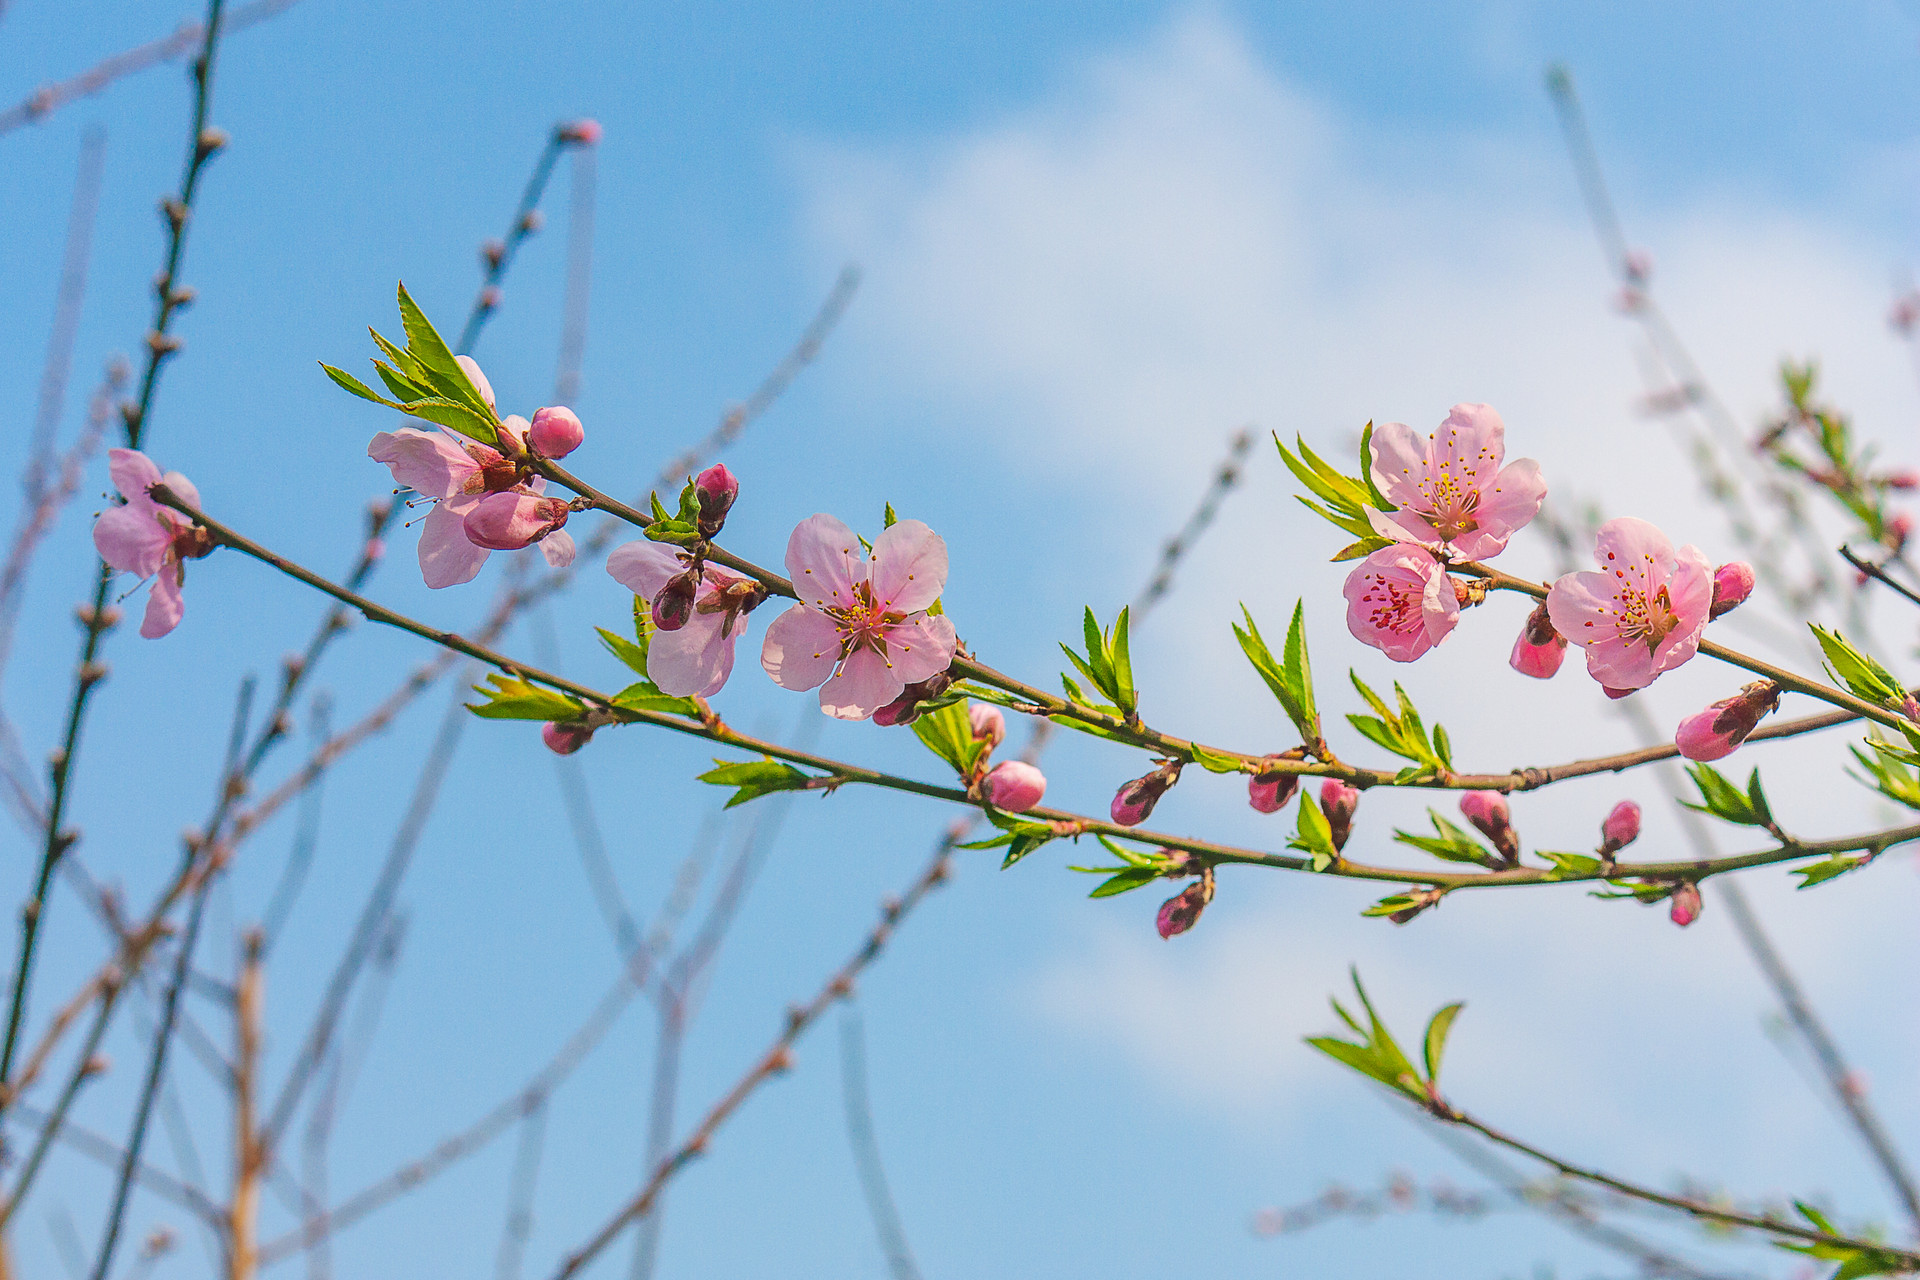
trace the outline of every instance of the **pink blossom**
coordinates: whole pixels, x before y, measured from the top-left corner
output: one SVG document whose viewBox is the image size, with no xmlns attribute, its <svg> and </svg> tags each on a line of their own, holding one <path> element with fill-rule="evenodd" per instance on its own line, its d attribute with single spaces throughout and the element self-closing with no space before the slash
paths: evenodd
<svg viewBox="0 0 1920 1280">
<path fill-rule="evenodd" d="M 1505 796 L 1496 791 L 1477 790 L 1465 792 L 1460 798 L 1459 807 L 1463 815 L 1484 835 L 1491 840 L 1502 857 L 1509 863 L 1516 863 L 1519 857 L 1519 844 L 1517 832 L 1512 825 L 1509 804 Z"/>
<path fill-rule="evenodd" d="M 656 631 L 649 640 L 648 677 L 664 692 L 674 696 L 710 696 L 724 687 L 733 666 L 736 642 L 745 628 L 740 619 L 765 599 L 765 590 L 758 583 L 708 563 L 701 568 L 695 603 L 685 625 L 673 631 Z M 607 556 L 607 573 L 636 595 L 649 600 L 657 596 L 669 580 L 690 570 L 690 554 L 655 542 L 640 540 L 621 545 Z"/>
<path fill-rule="evenodd" d="M 1562 664 L 1568 642 L 1553 627 L 1544 602 L 1534 609 L 1516 640 L 1510 655 L 1510 666 L 1521 674 L 1540 679 L 1547 679 L 1555 675 Z"/>
<path fill-rule="evenodd" d="M 1683 928 L 1692 924 L 1700 915 L 1702 908 L 1700 891 L 1696 883 L 1689 881 L 1679 885 L 1671 896 L 1670 919 L 1673 924 Z"/>
<path fill-rule="evenodd" d="M 1675 743 L 1681 755 L 1694 761 L 1713 761 L 1729 755 L 1748 738 L 1763 717 L 1777 707 L 1781 688 L 1769 679 L 1748 684 L 1740 694 L 1715 702 L 1708 708 L 1684 719 L 1676 730 Z"/>
<path fill-rule="evenodd" d="M 1585 648 L 1589 674 L 1609 690 L 1635 691 L 1694 656 L 1709 615 L 1714 585 L 1706 557 L 1692 545 L 1675 549 L 1664 533 L 1644 520 L 1625 516 L 1604 523 L 1597 532 L 1596 557 L 1602 569 L 1566 574 L 1553 584 L 1546 601 L 1553 627 L 1571 642 Z"/>
<path fill-rule="evenodd" d="M 864 719 L 900 696 L 906 686 L 944 671 L 952 662 L 957 640 L 950 618 L 925 612 L 940 597 L 949 561 L 944 541 L 919 520 L 900 520 L 879 535 L 868 558 L 850 528 L 830 515 L 815 515 L 800 523 L 790 537 L 785 562 L 800 602 L 772 622 L 763 644 L 762 666 L 778 685 L 796 691 L 819 687 L 822 710 L 839 719 Z"/>
<path fill-rule="evenodd" d="M 1110 817 L 1114 823 L 1124 826 L 1135 826 L 1144 821 L 1151 815 L 1159 800 L 1179 779 L 1181 767 L 1177 762 L 1168 761 L 1149 774 L 1127 782 L 1120 787 L 1110 805 Z"/>
<path fill-rule="evenodd" d="M 721 531 L 727 514 L 739 494 L 739 482 L 724 464 L 716 463 L 694 479 L 694 489 L 699 511 L 697 527 L 702 537 L 713 538 Z"/>
<path fill-rule="evenodd" d="M 1431 554 L 1419 547 L 1397 544 L 1377 550 L 1363 560 L 1347 577 L 1343 591 L 1348 602 L 1347 621 L 1351 634 L 1399 662 L 1412 662 L 1446 637 L 1458 623 L 1459 603 L 1451 578 Z"/>
<path fill-rule="evenodd" d="M 396 482 L 417 492 L 434 504 L 423 522 L 417 556 L 427 586 L 440 589 L 472 580 L 487 560 L 490 548 L 471 541 L 465 526 L 466 518 L 487 496 L 512 492 L 539 494 L 545 481 L 529 475 L 500 450 L 440 429 L 405 428 L 376 434 L 370 443 L 368 456 L 388 466 Z M 517 445 L 528 424 L 511 416 L 500 425 L 510 447 Z M 491 389 L 478 369 L 462 357 L 464 370 L 491 404 Z M 543 547 L 551 563 L 562 550 L 570 562 L 571 537 L 551 548 Z"/>
<path fill-rule="evenodd" d="M 1285 806 L 1297 789 L 1300 775 L 1290 772 L 1274 771 L 1249 776 L 1249 805 L 1260 813 L 1275 813 Z"/>
<path fill-rule="evenodd" d="M 154 579 L 139 635 L 157 639 L 169 633 L 183 617 L 184 560 L 208 555 L 214 546 L 209 534 L 179 512 L 155 502 L 147 493 L 154 485 L 164 483 L 175 496 L 196 509 L 201 505 L 196 487 L 179 472 L 162 473 L 146 455 L 130 449 L 109 449 L 110 474 L 115 486 L 126 501 L 99 514 L 93 529 L 93 541 L 102 560 L 114 569 Z"/>
<path fill-rule="evenodd" d="M 594 731 L 581 725 L 556 722 L 548 722 L 542 726 L 542 741 L 555 754 L 566 755 L 579 751 L 591 738 Z"/>
<path fill-rule="evenodd" d="M 987 797 L 995 807 L 1012 812 L 1025 812 L 1037 806 L 1043 798 L 1047 784 L 1045 777 L 1037 767 L 1023 761 L 1011 760 L 996 765 L 986 776 Z"/>
<path fill-rule="evenodd" d="M 563 406 L 549 406 L 538 409 L 534 414 L 527 435 L 528 444 L 541 456 L 552 459 L 562 458 L 580 446 L 584 439 L 584 427 L 577 415 L 570 409 Z"/>
<path fill-rule="evenodd" d="M 571 509 L 565 499 L 542 496 L 531 484 L 509 491 L 487 495 L 466 512 L 462 524 L 465 537 L 476 546 L 492 550 L 519 550 L 538 541 L 549 564 L 557 568 L 571 565 L 576 551 L 571 536 L 562 531 Z"/>
<path fill-rule="evenodd" d="M 1748 599 L 1755 586 L 1755 575 L 1751 566 L 1744 562 L 1730 562 L 1715 569 L 1709 618 L 1715 619 L 1737 607 Z"/>
<path fill-rule="evenodd" d="M 989 752 L 1004 740 L 1006 733 L 1005 716 L 999 708 L 990 704 L 972 703 L 967 707 L 971 732 L 974 739 L 987 742 Z"/>
<path fill-rule="evenodd" d="M 1628 799 L 1617 803 L 1609 813 L 1602 826 L 1603 842 L 1601 854 L 1609 856 L 1633 842 L 1640 834 L 1642 814 L 1640 806 L 1634 800 Z"/>
<path fill-rule="evenodd" d="M 1387 423 L 1377 428 L 1370 439 L 1374 484 L 1398 510 L 1388 513 L 1373 512 L 1368 518 L 1379 535 L 1397 541 L 1445 547 L 1458 556 L 1474 560 L 1488 558 L 1503 550 L 1511 536 L 1536 515 L 1547 491 L 1536 462 L 1526 458 L 1504 466 L 1504 426 L 1498 413 L 1488 404 L 1456 404 L 1437 432 L 1425 441 L 1404 423 Z"/>
<path fill-rule="evenodd" d="M 1356 812 L 1360 794 L 1358 789 L 1336 778 L 1326 778 L 1321 787 L 1321 808 L 1330 826 L 1332 842 L 1337 852 L 1343 849 L 1351 833 L 1352 820 Z"/>
<path fill-rule="evenodd" d="M 1212 876 L 1208 874 L 1163 903 L 1156 914 L 1156 930 L 1164 940 L 1191 930 L 1197 922 L 1213 894 L 1214 885 Z"/>
</svg>

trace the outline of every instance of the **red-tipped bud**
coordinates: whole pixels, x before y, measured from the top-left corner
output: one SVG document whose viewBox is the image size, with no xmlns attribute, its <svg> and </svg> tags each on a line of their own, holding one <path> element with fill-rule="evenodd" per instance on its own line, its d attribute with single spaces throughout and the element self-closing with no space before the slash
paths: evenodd
<svg viewBox="0 0 1920 1280">
<path fill-rule="evenodd" d="M 1190 930 L 1197 922 L 1213 895 L 1214 879 L 1210 867 L 1203 871 L 1200 879 L 1163 903 L 1156 915 L 1156 930 L 1164 940 Z"/>
<path fill-rule="evenodd" d="M 1715 571 L 1709 617 L 1717 618 L 1737 607 L 1749 597 L 1755 585 L 1755 574 L 1751 566 L 1744 562 L 1731 562 L 1721 566 Z"/>
<path fill-rule="evenodd" d="M 1508 863 L 1517 863 L 1519 856 L 1519 845 L 1517 833 L 1511 823 L 1509 804 L 1505 796 L 1495 791 L 1476 790 L 1463 793 L 1459 803 L 1460 812 L 1483 834 L 1492 841 L 1498 851 Z"/>
<path fill-rule="evenodd" d="M 598 144 L 603 135 L 602 126 L 590 117 L 560 125 L 556 134 L 561 141 L 578 145 L 590 146 Z"/>
<path fill-rule="evenodd" d="M 875 710 L 871 718 L 873 724 L 883 727 L 892 727 L 910 722 L 917 717 L 920 699 L 909 691 L 892 701 Z"/>
<path fill-rule="evenodd" d="M 1630 799 L 1618 802 L 1609 813 L 1602 826 L 1603 844 L 1601 850 L 1602 856 L 1609 856 L 1633 842 L 1640 835 L 1642 813 L 1640 806 L 1634 801 Z"/>
<path fill-rule="evenodd" d="M 696 476 L 694 483 L 695 496 L 699 507 L 698 528 L 703 537 L 712 538 L 719 533 L 726 517 L 739 492 L 739 482 L 724 464 L 716 464 Z"/>
<path fill-rule="evenodd" d="M 528 442 L 537 453 L 551 459 L 562 458 L 578 447 L 584 440 L 584 428 L 579 418 L 571 409 L 560 406 L 542 407 L 534 413 L 528 433 Z"/>
<path fill-rule="evenodd" d="M 1275 813 L 1285 806 L 1297 789 L 1299 782 L 1299 774 L 1276 771 L 1251 775 L 1248 784 L 1250 806 L 1260 813 Z"/>
<path fill-rule="evenodd" d="M 1683 928 L 1692 924 L 1700 915 L 1702 908 L 1701 894 L 1696 883 L 1690 881 L 1682 884 L 1671 894 L 1670 917 L 1672 923 Z"/>
<path fill-rule="evenodd" d="M 543 725 L 541 734 L 544 744 L 556 754 L 567 755 L 576 752 L 590 740 L 594 731 L 590 728 L 576 724 L 557 722 L 549 722 Z"/>
<path fill-rule="evenodd" d="M 1781 690 L 1779 685 L 1768 679 L 1748 684 L 1738 695 L 1714 703 L 1710 707 L 1683 720 L 1677 729 L 1674 741 L 1682 756 L 1694 761 L 1713 761 L 1729 755 L 1752 733 L 1762 718 L 1777 707 Z"/>
<path fill-rule="evenodd" d="M 1113 822 L 1123 826 L 1135 826 L 1147 819 L 1160 799 L 1178 780 L 1181 766 L 1170 761 L 1146 776 L 1128 781 L 1118 790 L 1110 807 L 1110 815 Z"/>
<path fill-rule="evenodd" d="M 1555 675 L 1563 662 L 1568 642 L 1553 627 L 1546 606 L 1543 602 L 1530 615 L 1511 652 L 1510 664 L 1514 670 L 1532 678 L 1545 679 Z"/>
<path fill-rule="evenodd" d="M 987 742 L 990 751 L 1005 740 L 1006 728 L 1004 715 L 999 708 L 990 704 L 974 703 L 968 706 L 968 714 L 972 735 L 975 739 Z"/>
<path fill-rule="evenodd" d="M 680 630 L 692 616 L 698 587 L 698 577 L 694 570 L 689 569 L 675 575 L 666 582 L 651 602 L 651 615 L 656 629 L 670 632 Z"/>
<path fill-rule="evenodd" d="M 988 797 L 996 807 L 1012 812 L 1024 812 L 1037 806 L 1043 797 L 1047 786 L 1045 777 L 1037 767 L 1023 761 L 1003 761 L 989 772 L 986 779 Z"/>
<path fill-rule="evenodd" d="M 1623 689 L 1603 685 L 1603 691 L 1610 700 L 1620 700 L 1628 697 L 1639 691 L 1635 689 Z"/>
<path fill-rule="evenodd" d="M 1902 551 L 1912 534 L 1914 526 L 1913 518 L 1907 512 L 1899 512 L 1887 521 L 1883 541 L 1897 554 Z"/>
<path fill-rule="evenodd" d="M 1360 796 L 1358 789 L 1337 779 L 1329 778 L 1323 782 L 1321 790 L 1321 807 L 1331 829 L 1332 842 L 1336 850 L 1342 850 L 1350 835 L 1352 822 Z"/>
<path fill-rule="evenodd" d="M 1920 488 L 1920 472 L 1912 469 L 1904 469 L 1881 476 L 1879 482 L 1887 488 L 1903 491 L 1910 491 Z"/>
<path fill-rule="evenodd" d="M 481 246 L 481 256 L 484 264 L 489 270 L 498 269 L 504 259 L 505 251 L 505 245 L 497 239 L 489 239 Z"/>
<path fill-rule="evenodd" d="M 514 491 L 507 491 L 486 496 L 465 515 L 463 524 L 467 539 L 475 545 L 493 550 L 519 550 L 565 526 L 570 510 L 566 500 Z"/>
</svg>

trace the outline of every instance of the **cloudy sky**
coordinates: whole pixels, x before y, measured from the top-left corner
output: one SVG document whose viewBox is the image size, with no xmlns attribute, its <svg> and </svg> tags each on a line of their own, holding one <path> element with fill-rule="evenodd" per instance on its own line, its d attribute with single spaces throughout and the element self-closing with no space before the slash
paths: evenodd
<svg viewBox="0 0 1920 1280">
<path fill-rule="evenodd" d="M 605 122 L 581 472 L 629 488 L 754 385 L 848 261 L 865 282 L 823 357 L 731 457 L 745 490 L 729 539 L 762 562 L 815 510 L 876 526 L 884 501 L 939 528 L 953 552 L 948 607 L 988 662 L 1046 684 L 1085 604 L 1108 616 L 1136 591 L 1237 429 L 1250 425 L 1345 455 L 1369 418 L 1432 428 L 1458 400 L 1493 402 L 1560 499 L 1651 518 L 1717 560 L 1734 553 L 1662 423 L 1639 412 L 1640 350 L 1585 221 L 1541 79 L 1558 58 L 1577 76 L 1630 233 L 1703 370 L 1743 424 L 1770 411 L 1781 357 L 1818 356 L 1831 392 L 1898 461 L 1915 463 L 1915 372 L 1884 318 L 1912 260 L 1919 20 L 1902 6 L 1452 6 L 822 8 L 653 14 L 618 6 L 302 4 L 223 54 L 216 118 L 235 138 L 210 175 L 186 274 L 202 290 L 156 413 L 153 451 L 241 528 L 326 572 L 345 561 L 359 504 L 385 487 L 362 442 L 388 423 L 330 389 L 312 363 L 356 364 L 367 323 L 388 329 L 396 276 L 451 328 L 474 288 L 473 246 L 498 231 L 547 125 L 580 114 Z M 1573 891 L 1457 899 L 1405 929 L 1359 918 L 1364 888 L 1275 874 L 1229 874 L 1199 930 L 1170 944 L 1153 935 L 1151 891 L 1091 904 L 1054 849 L 1003 875 L 981 854 L 909 924 L 861 989 L 877 1130 L 924 1274 L 1481 1276 L 1627 1274 L 1628 1264 L 1510 1212 L 1473 1225 L 1400 1220 L 1259 1240 L 1252 1214 L 1400 1169 L 1471 1185 L 1474 1176 L 1373 1092 L 1302 1047 L 1355 964 L 1397 1024 L 1465 998 L 1448 1069 L 1461 1103 L 1549 1148 L 1666 1186 L 1689 1174 L 1746 1196 L 1824 1195 L 1860 1219 L 1891 1220 L 1874 1174 L 1768 1029 L 1769 999 L 1713 899 L 1696 927 Z M 404 896 L 407 939 L 334 1150 L 336 1193 L 379 1177 L 512 1092 L 589 1013 L 617 966 L 571 846 L 550 764 L 524 728 L 472 725 Z M 1279 750 L 1285 726 L 1227 632 L 1242 600 L 1271 632 L 1304 597 L 1327 710 L 1349 710 L 1342 672 L 1405 685 L 1470 768 L 1548 763 L 1634 744 L 1575 666 L 1542 687 L 1504 668 L 1521 607 L 1494 602 L 1416 668 L 1396 669 L 1343 634 L 1333 531 L 1302 511 L 1269 445 L 1135 645 L 1149 719 L 1208 740 Z M 142 895 L 170 866 L 175 831 L 202 818 L 235 679 L 301 642 L 317 607 L 296 590 L 224 555 L 194 568 L 185 625 L 159 645 L 117 635 L 78 793 L 89 867 Z M 174 179 L 186 100 L 177 70 L 161 69 L 8 137 L 2 264 L 17 291 L 0 357 L 0 422 L 23 439 L 37 386 L 75 155 L 87 126 L 106 129 L 108 168 L 72 403 L 107 353 L 137 341 L 158 248 L 151 200 Z M 687 1052 L 684 1115 L 716 1096 L 914 873 L 944 814 L 847 791 L 793 808 L 722 957 Z M 847 1154 L 831 1025 L 675 1186 L 659 1274 L 885 1275 Z M 1898 858 L 1802 896 L 1782 872 L 1754 874 L 1749 889 L 1903 1140 L 1920 1138 L 1919 1043 L 1907 1005 L 1912 861 Z M 317 877 L 275 962 L 269 1067 L 283 1072 L 390 836 L 445 696 L 436 693 L 331 781 Z M 527 1267 L 538 1275 L 629 1193 L 640 1170 L 654 1031 L 636 1008 L 554 1103 Z M 628 730 L 583 755 L 623 889 L 642 916 L 664 897 L 713 800 L 688 783 L 705 753 Z M 469 1274 L 494 1265 L 514 1144 L 505 1139 L 341 1241 L 343 1275 Z M 37 570 L 5 703 L 36 755 L 55 732 L 99 479 Z M 174 21 L 133 4 L 13 2 L 0 20 L 6 101 Z M 564 186 L 478 353 L 506 403 L 541 404 L 556 352 Z M 1837 835 L 1882 816 L 1839 774 L 1840 738 L 1756 751 L 1790 829 Z M 1580 849 L 1621 795 L 1648 807 L 1648 851 L 1679 847 L 1655 777 L 1596 779 L 1514 804 L 1531 845 Z M 867 727 L 815 726 L 747 663 L 718 703 L 732 721 L 935 777 L 925 754 Z M 1277 847 L 1290 820 L 1254 816 L 1231 780 L 1194 776 L 1166 800 L 1156 824 Z M 19 1244 L 30 1274 L 56 1274 L 54 1213 L 91 1232 L 107 1188 L 78 1157 L 50 1172 Z M 341 719 L 372 704 L 421 653 L 370 628 L 345 642 L 327 676 Z M 206 967 L 231 969 L 234 929 L 259 916 L 293 836 L 286 824 L 263 834 L 219 905 Z M 1049 759 L 1050 801 L 1095 812 L 1142 762 L 1102 743 L 1061 742 Z M 590 635 L 625 609 L 618 587 L 590 572 L 553 618 L 569 674 L 616 680 Z M 426 592 L 403 533 L 376 595 L 446 626 L 472 626 L 486 592 Z M 178 1084 L 215 1186 L 224 1180 L 223 1117 L 197 1065 L 182 1059 Z M 45 1004 L 78 979 L 98 943 L 70 899 L 59 902 Z M 1666 724 L 1738 683 L 1700 662 L 1647 695 Z M 88 1122 L 120 1132 L 143 1042 L 127 1028 Z M 1424 821 L 1417 797 L 1368 796 L 1356 842 L 1384 859 L 1390 830 Z M 1548 573 L 1545 542 L 1522 536 L 1511 560 Z M 205 1271 L 193 1238 L 157 1276 Z M 173 1211 L 139 1201 L 139 1231 Z M 510 643 L 538 657 L 539 626 Z"/>
</svg>

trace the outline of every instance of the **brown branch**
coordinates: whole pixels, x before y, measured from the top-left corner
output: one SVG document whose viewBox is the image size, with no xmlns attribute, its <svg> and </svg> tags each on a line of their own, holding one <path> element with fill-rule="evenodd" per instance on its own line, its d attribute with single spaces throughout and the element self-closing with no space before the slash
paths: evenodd
<svg viewBox="0 0 1920 1280">
<path fill-rule="evenodd" d="M 235 1060 L 233 1076 L 234 1142 L 233 1194 L 227 1212 L 227 1280 L 249 1280 L 257 1273 L 258 1213 L 264 1150 L 258 1133 L 257 1098 L 263 1010 L 262 934 L 256 929 L 247 933 L 234 1006 Z"/>
</svg>

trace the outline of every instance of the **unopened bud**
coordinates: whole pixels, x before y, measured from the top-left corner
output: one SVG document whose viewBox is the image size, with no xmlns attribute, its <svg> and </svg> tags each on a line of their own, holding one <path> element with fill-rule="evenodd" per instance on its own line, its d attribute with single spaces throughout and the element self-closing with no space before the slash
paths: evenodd
<svg viewBox="0 0 1920 1280">
<path fill-rule="evenodd" d="M 560 125 L 556 134 L 562 142 L 588 146 L 596 145 L 602 138 L 602 126 L 590 117 Z"/>
<path fill-rule="evenodd" d="M 94 1054 L 85 1060 L 81 1069 L 81 1075 L 86 1078 L 94 1077 L 106 1074 L 111 1069 L 111 1059 L 105 1054 Z"/>
<path fill-rule="evenodd" d="M 1626 278 L 1635 285 L 1644 285 L 1650 279 L 1653 266 L 1651 255 L 1645 249 L 1634 249 L 1626 252 L 1622 260 L 1622 271 Z"/>
<path fill-rule="evenodd" d="M 1511 823 L 1509 803 L 1504 795 L 1496 791 L 1477 790 L 1464 793 L 1459 802 L 1460 810 L 1477 829 L 1491 841 L 1504 859 L 1510 864 L 1517 863 L 1519 856 L 1519 843 L 1517 833 Z"/>
<path fill-rule="evenodd" d="M 1709 618 L 1717 618 L 1737 607 L 1748 599 L 1755 585 L 1755 572 L 1749 564 L 1735 561 L 1721 566 L 1715 571 Z"/>
<path fill-rule="evenodd" d="M 1197 922 L 1214 893 L 1214 879 L 1211 866 L 1203 870 L 1200 879 L 1163 903 L 1156 915 L 1156 930 L 1164 940 L 1191 930 Z"/>
<path fill-rule="evenodd" d="M 657 630 L 670 632 L 680 630 L 692 616 L 698 584 L 696 571 L 689 569 L 670 578 L 656 595 L 651 603 L 652 618 Z"/>
<path fill-rule="evenodd" d="M 483 288 L 478 297 L 478 306 L 483 310 L 490 311 L 498 308 L 502 299 L 501 290 L 496 286 L 489 285 Z"/>
<path fill-rule="evenodd" d="M 592 737 L 594 730 L 579 724 L 560 722 L 548 722 L 542 726 L 541 734 L 543 743 L 556 754 L 569 755 L 581 749 Z"/>
<path fill-rule="evenodd" d="M 872 723 L 881 727 L 892 727 L 909 723 L 918 717 L 920 700 L 910 692 L 905 692 L 899 697 L 875 710 L 871 718 Z"/>
<path fill-rule="evenodd" d="M 224 148 L 230 140 L 229 134 L 223 129 L 216 127 L 207 127 L 200 132 L 197 141 L 197 148 L 202 156 L 208 156 Z"/>
<path fill-rule="evenodd" d="M 698 528 L 702 537 L 712 538 L 720 532 L 728 512 L 738 496 L 739 482 L 724 464 L 717 463 L 701 473 L 694 481 L 695 494 L 699 509 Z"/>
<path fill-rule="evenodd" d="M 1702 908 L 1702 901 L 1699 889 L 1696 883 L 1688 881 L 1676 888 L 1671 897 L 1670 916 L 1672 923 L 1683 928 L 1692 924 L 1700 915 Z"/>
<path fill-rule="evenodd" d="M 1168 762 L 1149 774 L 1122 784 L 1110 805 L 1111 820 L 1118 825 L 1134 827 L 1148 818 L 1160 799 L 1178 780 L 1181 766 L 1176 762 Z"/>
<path fill-rule="evenodd" d="M 1321 807 L 1331 830 L 1331 838 L 1336 851 L 1343 849 L 1350 835 L 1352 822 L 1360 796 L 1358 789 L 1337 779 L 1328 778 L 1323 783 L 1321 790 Z"/>
<path fill-rule="evenodd" d="M 1639 690 L 1635 689 L 1623 689 L 1603 685 L 1603 691 L 1610 700 L 1620 700 L 1631 696 Z"/>
<path fill-rule="evenodd" d="M 552 459 L 562 458 L 578 447 L 584 440 L 584 428 L 579 418 L 571 409 L 561 406 L 542 407 L 534 413 L 527 437 L 529 445 L 541 456 Z"/>
<path fill-rule="evenodd" d="M 523 235 L 537 233 L 544 225 L 544 216 L 537 210 L 530 210 L 519 219 L 518 228 Z"/>
<path fill-rule="evenodd" d="M 990 704 L 974 703 L 968 706 L 968 716 L 972 735 L 975 739 L 987 742 L 989 751 L 998 746 L 1005 738 L 1006 730 L 1005 717 L 999 708 Z"/>
<path fill-rule="evenodd" d="M 1762 718 L 1777 708 L 1781 687 L 1770 679 L 1750 683 L 1737 695 L 1714 703 L 1708 708 L 1684 719 L 1676 731 L 1674 741 L 1682 756 L 1694 761 L 1713 761 L 1729 755 L 1752 733 Z"/>
<path fill-rule="evenodd" d="M 1250 775 L 1248 785 L 1250 806 L 1258 812 L 1270 814 L 1279 811 L 1291 799 L 1299 785 L 1299 774 L 1282 771 L 1273 771 Z"/>
<path fill-rule="evenodd" d="M 1511 652 L 1510 664 L 1514 670 L 1532 678 L 1545 679 L 1555 675 L 1562 664 L 1568 643 L 1553 627 L 1546 606 L 1543 602 L 1530 615 Z"/>
<path fill-rule="evenodd" d="M 986 783 L 988 797 L 995 807 L 1012 812 L 1024 812 L 1037 806 L 1043 797 L 1047 786 L 1045 777 L 1037 767 L 1023 761 L 1012 760 L 999 763 L 987 774 Z"/>
<path fill-rule="evenodd" d="M 1909 491 L 1920 488 L 1920 472 L 1912 469 L 1903 469 L 1880 477 L 1880 483 L 1888 488 L 1903 491 Z"/>
<path fill-rule="evenodd" d="M 489 270 L 497 270 L 504 259 L 505 253 L 505 244 L 498 239 L 489 239 L 482 244 L 480 252 L 484 266 Z"/>
<path fill-rule="evenodd" d="M 1602 826 L 1603 843 L 1600 851 L 1603 856 L 1609 856 L 1633 842 L 1640 835 L 1642 813 L 1640 806 L 1634 801 L 1630 799 L 1618 802 L 1609 813 Z"/>
<path fill-rule="evenodd" d="M 463 527 L 468 540 L 477 546 L 493 550 L 518 550 L 544 538 L 565 525 L 571 508 L 566 500 L 516 491 L 507 491 L 487 495 L 464 516 Z"/>
<path fill-rule="evenodd" d="M 1908 513 L 1900 512 L 1887 521 L 1883 540 L 1897 555 L 1903 550 L 1913 531 L 1913 519 Z"/>
</svg>

